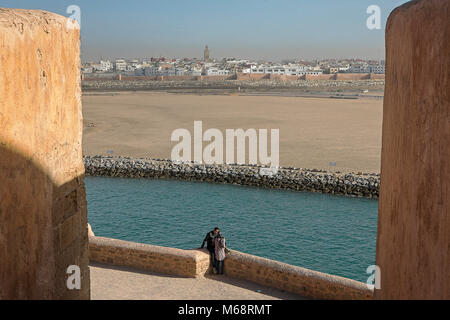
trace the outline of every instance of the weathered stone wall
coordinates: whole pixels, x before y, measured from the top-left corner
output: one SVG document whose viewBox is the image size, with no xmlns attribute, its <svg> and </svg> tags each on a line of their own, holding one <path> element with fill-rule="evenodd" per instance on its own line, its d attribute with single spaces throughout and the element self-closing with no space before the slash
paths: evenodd
<svg viewBox="0 0 450 320">
<path fill-rule="evenodd" d="M 422 0 L 409 2 L 393 11 L 388 21 L 386 30 L 387 68 L 384 107 L 380 202 L 376 261 L 381 270 L 381 290 L 376 290 L 376 297 L 380 299 L 450 299 L 450 89 L 450 0 Z"/>
<path fill-rule="evenodd" d="M 306 80 L 337 80 L 337 78 L 335 74 L 330 74 L 312 75 L 308 74 L 303 76 L 299 79 Z M 357 77 L 359 78 L 355 78 L 354 80 L 358 80 L 361 78 Z"/>
<path fill-rule="evenodd" d="M 224 271 L 226 275 L 298 294 L 304 297 L 315 299 L 372 299 L 373 291 L 364 284 L 357 281 L 330 275 L 235 251 L 231 250 L 225 261 Z M 150 245 L 130 242 L 113 239 L 89 236 L 89 255 L 90 261 L 119 266 L 125 266 L 148 271 L 194 278 L 211 273 L 209 253 L 205 250 L 184 250 Z"/>
<path fill-rule="evenodd" d="M 80 74 L 80 37 L 79 28 L 67 29 L 66 18 L 48 12 L 7 9 L 0 9 L 0 212 L 0 299 L 89 299 L 89 285 L 87 224 L 81 141 L 82 129 Z M 67 277 L 66 270 L 69 265 L 78 265 L 81 269 L 81 290 L 68 291 L 66 284 Z"/>
<path fill-rule="evenodd" d="M 272 260 L 251 255 L 232 250 L 230 254 L 228 254 L 224 264 L 224 273 L 229 276 L 248 280 L 260 284 L 295 293 L 301 296 L 316 299 L 349 300 L 347 299 L 368 300 L 373 298 L 373 291 L 368 288 L 366 284 L 353 280 L 341 277 L 331 275 L 287 264 Z"/>
<path fill-rule="evenodd" d="M 385 74 L 370 74 L 370 79 L 375 80 L 385 80 Z"/>
<path fill-rule="evenodd" d="M 238 73 L 237 76 L 237 80 L 242 81 L 256 81 L 266 79 L 270 79 L 270 74 L 252 74 Z"/>
<path fill-rule="evenodd" d="M 372 74 L 363 74 L 355 73 L 351 74 L 343 73 L 339 73 L 335 74 L 335 79 L 340 81 L 345 80 L 366 80 L 371 79 Z M 376 78 L 380 79 L 384 79 L 384 75 L 380 75 Z"/>
<path fill-rule="evenodd" d="M 204 251 L 196 250 L 184 250 L 150 245 L 100 237 L 89 236 L 89 257 L 90 261 L 119 266 L 126 266 L 148 271 L 194 278 L 203 275 L 209 271 L 210 267 L 210 259 L 209 254 Z"/>
</svg>

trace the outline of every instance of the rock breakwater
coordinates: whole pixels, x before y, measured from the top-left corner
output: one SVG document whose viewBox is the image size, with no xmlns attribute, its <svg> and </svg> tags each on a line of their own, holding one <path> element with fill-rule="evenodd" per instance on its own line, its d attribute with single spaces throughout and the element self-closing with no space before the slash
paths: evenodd
<svg viewBox="0 0 450 320">
<path fill-rule="evenodd" d="M 83 91 L 121 91 L 134 90 L 141 91 L 154 90 L 185 89 L 235 89 L 239 88 L 243 90 L 291 89 L 332 90 L 342 89 L 345 90 L 380 89 L 384 88 L 384 80 L 299 80 L 291 81 L 269 80 L 250 81 L 246 80 L 229 80 L 215 81 L 211 80 L 199 81 L 163 81 L 141 80 L 132 80 L 126 81 L 102 79 L 95 80 L 83 81 L 82 84 Z"/>
<path fill-rule="evenodd" d="M 268 188 L 327 193 L 331 194 L 370 198 L 378 198 L 379 194 L 380 174 L 354 173 L 331 173 L 323 170 L 296 168 L 280 168 L 277 174 L 271 176 L 259 174 L 262 167 L 254 165 L 210 165 L 190 163 L 179 163 L 162 159 L 136 159 L 125 157 L 95 156 L 83 156 L 87 176 L 100 176 L 134 178 L 160 178 L 219 183 L 235 184 Z"/>
</svg>

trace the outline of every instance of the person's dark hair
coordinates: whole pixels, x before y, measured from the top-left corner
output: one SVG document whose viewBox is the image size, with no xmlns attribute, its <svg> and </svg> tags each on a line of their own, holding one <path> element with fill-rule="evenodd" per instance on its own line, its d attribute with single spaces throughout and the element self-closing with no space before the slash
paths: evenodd
<svg viewBox="0 0 450 320">
<path fill-rule="evenodd" d="M 216 231 L 220 231 L 220 228 L 219 227 L 215 227 L 214 230 L 214 231 L 218 230 Z"/>
</svg>

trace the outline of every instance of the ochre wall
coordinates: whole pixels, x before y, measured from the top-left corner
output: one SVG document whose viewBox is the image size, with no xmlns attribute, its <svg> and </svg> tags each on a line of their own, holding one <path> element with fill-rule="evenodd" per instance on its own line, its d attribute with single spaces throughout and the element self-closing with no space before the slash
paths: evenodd
<svg viewBox="0 0 450 320">
<path fill-rule="evenodd" d="M 381 180 L 376 263 L 381 269 L 381 290 L 376 290 L 376 299 L 450 299 L 450 97 L 450 0 L 423 0 L 410 2 L 394 10 L 388 20 L 386 33 L 387 67 L 383 122 Z"/>
<path fill-rule="evenodd" d="M 334 80 L 336 79 L 336 75 L 332 74 L 327 74 L 315 75 L 307 74 L 302 77 L 303 80 Z M 359 81 L 359 78 L 358 79 Z"/>
<path fill-rule="evenodd" d="M 229 276 L 243 279 L 289 292 L 297 294 L 303 297 L 314 299 L 349 300 L 349 299 L 364 300 L 371 300 L 373 297 L 373 291 L 366 286 L 366 284 L 346 278 L 335 276 L 287 264 L 272 260 L 251 255 L 232 250 L 224 262 L 224 273 Z"/>
<path fill-rule="evenodd" d="M 91 262 L 97 262 L 111 265 L 132 267 L 143 270 L 192 278 L 205 275 L 210 269 L 210 259 L 209 254 L 199 250 L 184 250 L 173 248 L 169 248 L 106 238 L 98 237 L 91 235 L 89 238 L 89 258 Z"/>
<path fill-rule="evenodd" d="M 241 81 L 252 80 L 259 80 L 268 79 L 270 78 L 270 74 L 257 74 L 241 73 L 237 73 L 237 80 Z"/>
<path fill-rule="evenodd" d="M 385 74 L 370 74 L 370 79 L 375 80 L 385 80 Z"/>
<path fill-rule="evenodd" d="M 367 80 L 371 78 L 371 74 L 355 73 L 339 73 L 335 74 L 335 79 L 338 80 Z M 382 74 L 380 78 L 383 79 Z"/>
<path fill-rule="evenodd" d="M 82 138 L 82 126 L 80 72 L 80 37 L 79 28 L 67 29 L 66 18 L 48 12 L 5 9 L 0 9 L 0 209 L 0 299 L 89 299 L 89 285 L 87 223 L 81 142 Z M 68 291 L 66 284 L 67 276 L 66 272 L 68 265 L 78 265 L 81 269 L 82 290 Z"/>
</svg>

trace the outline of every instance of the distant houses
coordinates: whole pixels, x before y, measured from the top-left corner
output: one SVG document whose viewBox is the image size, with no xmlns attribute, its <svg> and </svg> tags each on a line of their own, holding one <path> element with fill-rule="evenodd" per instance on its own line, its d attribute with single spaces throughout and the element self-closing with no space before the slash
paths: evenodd
<svg viewBox="0 0 450 320">
<path fill-rule="evenodd" d="M 203 53 L 203 59 L 191 58 L 180 58 L 170 59 L 163 57 L 159 58 L 155 58 L 127 60 L 123 58 L 117 59 L 112 61 L 103 59 L 98 62 L 90 62 L 83 64 L 82 73 L 111 73 L 142 76 L 198 76 L 202 75 L 213 76 L 224 76 L 238 73 L 251 74 L 267 74 L 297 76 L 330 74 L 343 73 L 360 73 L 385 74 L 385 66 L 384 61 L 377 61 L 357 59 L 332 59 L 309 61 L 300 60 L 298 61 L 293 60 L 288 62 L 276 63 L 265 61 L 252 61 L 247 59 L 225 58 L 221 60 L 212 59 L 210 55 L 210 49 L 206 46 Z"/>
</svg>

